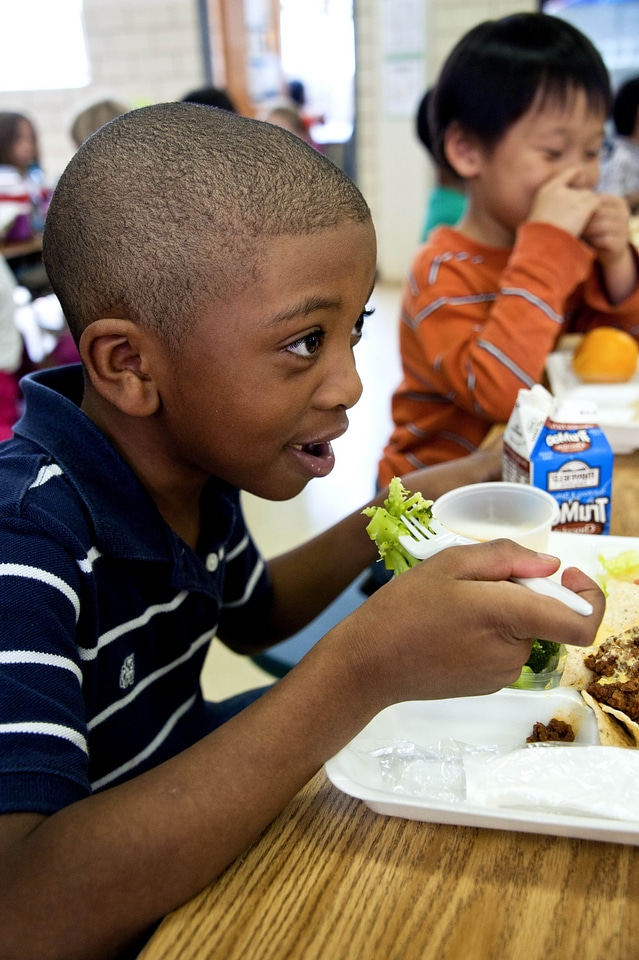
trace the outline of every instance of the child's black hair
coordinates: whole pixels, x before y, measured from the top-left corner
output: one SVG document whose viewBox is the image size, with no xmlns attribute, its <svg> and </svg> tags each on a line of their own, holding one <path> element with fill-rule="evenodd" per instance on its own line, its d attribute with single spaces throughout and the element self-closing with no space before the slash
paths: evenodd
<svg viewBox="0 0 639 960">
<path fill-rule="evenodd" d="M 432 100 L 433 88 L 429 88 L 424 94 L 419 104 L 415 119 L 415 129 L 419 139 L 431 156 L 435 159 L 429 117 L 430 104 Z"/>
<path fill-rule="evenodd" d="M 639 108 L 639 75 L 624 82 L 619 88 L 615 96 L 612 115 L 615 128 L 618 134 L 628 137 L 633 133 L 637 120 L 637 112 Z"/>
<path fill-rule="evenodd" d="M 601 56 L 590 40 L 575 27 L 558 17 L 539 13 L 520 13 L 481 23 L 472 29 L 460 40 L 446 60 L 436 85 L 430 114 L 433 149 L 440 162 L 448 166 L 443 148 L 446 131 L 453 121 L 473 134 L 488 148 L 493 147 L 510 127 L 529 109 L 537 97 L 558 97 L 563 102 L 576 88 L 585 92 L 589 106 L 609 116 L 612 106 L 609 76 Z"/>
</svg>

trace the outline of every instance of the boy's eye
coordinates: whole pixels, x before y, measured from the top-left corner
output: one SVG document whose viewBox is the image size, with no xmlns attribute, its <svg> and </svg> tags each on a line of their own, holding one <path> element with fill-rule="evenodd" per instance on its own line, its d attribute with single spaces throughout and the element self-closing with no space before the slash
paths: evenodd
<svg viewBox="0 0 639 960">
<path fill-rule="evenodd" d="M 295 341 L 286 346 L 286 351 L 306 359 L 311 359 L 318 353 L 325 339 L 325 332 L 320 329 L 312 331 Z M 374 313 L 374 309 L 369 309 L 363 311 L 353 327 L 351 333 L 351 339 L 353 346 L 361 340 L 365 319 Z"/>
<path fill-rule="evenodd" d="M 366 318 L 370 317 L 375 312 L 373 308 L 364 310 L 356 322 L 353 328 L 352 335 L 351 335 L 354 342 L 358 342 L 361 340 Z"/>
<path fill-rule="evenodd" d="M 324 333 L 320 330 L 315 330 L 292 343 L 286 347 L 287 351 L 304 358 L 312 358 L 318 351 L 324 338 Z"/>
</svg>

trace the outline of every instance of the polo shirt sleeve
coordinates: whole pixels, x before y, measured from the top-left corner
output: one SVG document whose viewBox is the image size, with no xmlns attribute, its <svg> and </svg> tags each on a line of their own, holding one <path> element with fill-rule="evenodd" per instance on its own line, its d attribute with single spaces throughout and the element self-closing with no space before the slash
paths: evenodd
<svg viewBox="0 0 639 960">
<path fill-rule="evenodd" d="M 75 638 L 83 588 L 83 575 L 80 565 L 44 532 L 31 524 L 17 521 L 3 523 L 0 532 L 0 655 L 0 811 L 51 813 L 90 794 L 88 771 L 87 729 L 82 691 L 82 673 Z"/>
</svg>

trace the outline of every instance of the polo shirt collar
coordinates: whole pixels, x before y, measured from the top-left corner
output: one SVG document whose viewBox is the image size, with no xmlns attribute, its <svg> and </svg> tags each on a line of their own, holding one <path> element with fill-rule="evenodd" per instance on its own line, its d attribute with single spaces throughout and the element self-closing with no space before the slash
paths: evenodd
<svg viewBox="0 0 639 960">
<path fill-rule="evenodd" d="M 83 501 L 91 517 L 98 541 L 98 548 L 111 555 L 125 559 L 164 560 L 184 552 L 183 543 L 165 522 L 150 495 L 133 470 L 98 427 L 80 408 L 84 389 L 83 369 L 80 363 L 28 374 L 20 383 L 27 404 L 24 415 L 14 428 L 15 436 L 27 439 L 43 449 L 60 467 Z M 224 542 L 232 525 L 237 505 L 238 493 L 234 487 L 212 477 L 209 485 L 216 488 L 217 497 L 222 497 L 221 509 L 215 512 L 215 530 L 210 532 L 213 544 Z"/>
</svg>

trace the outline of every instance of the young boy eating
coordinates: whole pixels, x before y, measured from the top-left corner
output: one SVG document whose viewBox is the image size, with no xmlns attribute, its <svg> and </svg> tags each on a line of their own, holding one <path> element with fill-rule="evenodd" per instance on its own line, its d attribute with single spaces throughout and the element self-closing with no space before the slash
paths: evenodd
<svg viewBox="0 0 639 960">
<path fill-rule="evenodd" d="M 380 484 L 409 470 L 462 457 L 477 449 L 493 424 L 508 421 L 519 390 L 542 380 L 546 359 L 561 335 L 607 324 L 639 334 L 639 295 L 637 255 L 629 240 L 629 210 L 622 198 L 594 192 L 599 180 L 599 160 L 611 98 L 608 75 L 600 55 L 589 40 L 568 22 L 553 15 L 522 13 L 479 24 L 467 33 L 451 52 L 436 83 L 431 114 L 434 147 L 442 162 L 465 181 L 468 206 L 458 226 L 437 229 L 415 256 L 403 296 L 400 339 L 404 378 L 393 398 L 394 429 L 379 466 Z"/>
<path fill-rule="evenodd" d="M 564 573 L 564 583 L 593 601 L 595 613 L 586 619 L 507 581 L 510 576 L 548 576 L 559 562 L 504 541 L 444 552 L 383 587 L 322 639 L 285 678 L 266 691 L 229 704 L 206 704 L 198 680 L 207 645 L 215 634 L 237 652 L 253 653 L 301 628 L 375 559 L 359 511 L 303 546 L 264 565 L 242 520 L 240 489 L 274 500 L 290 498 L 333 467 L 331 441 L 342 434 L 362 388 L 353 361 L 376 271 L 375 236 L 367 205 L 352 182 L 310 146 L 277 127 L 198 105 L 175 103 L 135 110 L 107 124 L 81 147 L 58 182 L 47 219 L 43 248 L 47 270 L 79 347 L 83 365 L 33 374 L 24 384 L 26 411 L 13 439 L 0 447 L 0 610 L 3 626 L 0 654 L 0 918 L 5 957 L 120 957 L 153 924 L 208 883 L 242 852 L 305 783 L 384 706 L 401 700 L 489 693 L 515 681 L 535 636 L 582 646 L 591 643 L 602 612 L 602 596 L 594 583 L 574 568 Z M 449 486 L 493 476 L 494 457 L 479 457 L 405 478 L 412 488 L 436 496 Z"/>
</svg>

